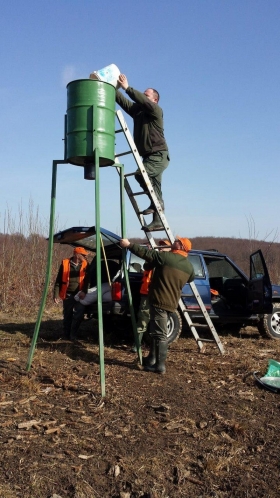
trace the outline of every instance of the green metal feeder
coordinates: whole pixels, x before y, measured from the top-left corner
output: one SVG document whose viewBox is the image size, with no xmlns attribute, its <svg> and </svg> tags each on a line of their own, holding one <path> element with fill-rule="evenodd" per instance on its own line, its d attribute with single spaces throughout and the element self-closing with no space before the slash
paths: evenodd
<svg viewBox="0 0 280 498">
<path fill-rule="evenodd" d="M 67 112 L 65 122 L 65 160 L 71 164 L 84 167 L 84 179 L 95 179 L 96 149 L 98 152 L 99 166 L 112 166 L 115 162 L 115 100 L 116 90 L 114 86 L 103 81 L 87 79 L 71 81 L 67 86 Z"/>
</svg>

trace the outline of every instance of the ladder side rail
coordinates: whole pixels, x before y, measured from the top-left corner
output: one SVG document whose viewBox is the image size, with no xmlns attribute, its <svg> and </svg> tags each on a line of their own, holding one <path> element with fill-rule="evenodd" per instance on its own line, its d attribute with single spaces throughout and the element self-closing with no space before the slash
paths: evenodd
<svg viewBox="0 0 280 498">
<path fill-rule="evenodd" d="M 132 204 L 137 216 L 139 220 L 141 225 L 145 224 L 144 223 L 144 220 L 143 215 L 141 215 L 138 205 L 135 199 L 129 183 L 127 179 L 125 177 L 124 180 L 124 186 L 130 200 Z M 117 157 L 115 157 L 115 164 L 120 164 L 120 163 Z M 119 175 L 121 174 L 120 168 L 118 167 L 116 168 Z"/>
<path fill-rule="evenodd" d="M 137 165 L 145 181 L 149 193 L 159 215 L 167 235 L 172 244 L 175 239 L 168 224 L 162 208 L 154 192 L 151 182 L 144 166 L 141 158 L 135 144 L 132 136 L 129 130 L 122 113 L 119 109 L 116 114 L 120 124 L 133 155 Z M 143 219 L 141 224 L 144 228 L 146 224 L 143 217 Z M 130 188 L 130 195 L 134 195 Z M 116 155 L 114 159 L 118 159 Z"/>
<path fill-rule="evenodd" d="M 136 163 L 145 181 L 149 193 L 159 215 L 167 236 L 171 242 L 174 242 L 175 238 L 168 224 L 160 204 L 155 194 L 150 180 L 129 130 L 122 113 L 119 109 L 116 114 L 129 146 L 134 157 Z M 203 314 L 207 324 L 222 355 L 224 352 L 223 346 L 218 335 L 194 282 L 190 282 L 190 286 L 194 295 Z M 185 305 L 181 298 L 179 302 L 179 307 L 201 351 L 205 350 L 202 341 L 204 340 L 199 336 Z M 139 208 L 134 196 L 138 194 L 133 193 L 126 177 L 127 176 L 132 176 L 132 172 L 131 174 L 125 175 L 125 188 L 140 222 L 141 226 L 145 226 L 145 220 L 139 209 Z M 151 247 L 156 247 L 153 235 L 149 232 L 145 232 Z M 118 157 L 125 154 L 129 154 L 127 153 L 115 155 L 115 163 L 119 164 Z M 205 340 L 205 342 L 210 342 L 210 340 Z M 120 173 L 119 168 L 117 168 L 118 172 Z"/>
<path fill-rule="evenodd" d="M 119 109 L 116 114 L 122 128 L 123 128 L 126 139 L 128 143 L 137 165 L 144 178 L 145 182 L 147 186 L 152 199 L 156 207 L 159 214 L 163 212 L 162 208 L 155 194 L 150 180 L 142 161 L 142 159 L 138 151 L 132 136 L 129 130 L 122 113 Z"/>
<path fill-rule="evenodd" d="M 201 297 L 194 282 L 192 282 L 189 284 L 198 303 L 206 321 L 212 334 L 217 345 L 219 349 L 222 354 L 224 353 L 224 349 L 216 330 L 210 317 L 208 313 Z"/>
<path fill-rule="evenodd" d="M 188 324 L 189 327 L 196 341 L 201 352 L 204 352 L 205 350 L 203 343 L 208 342 L 215 342 L 221 354 L 224 354 L 224 349 L 219 337 L 209 316 L 206 309 L 206 313 L 209 319 L 205 325 L 201 324 L 194 324 L 181 298 L 179 302 L 179 308 L 180 308 L 184 318 Z M 198 334 L 196 329 L 196 325 L 209 328 L 214 338 L 212 339 L 201 338 Z M 205 319 L 207 317 L 204 315 Z"/>
<path fill-rule="evenodd" d="M 194 325 L 193 324 L 189 314 L 182 299 L 180 299 L 178 305 L 182 313 L 183 317 L 187 323 L 194 337 L 201 352 L 205 351 L 204 350 L 204 347 L 202 341 L 201 343 L 200 338 Z"/>
<path fill-rule="evenodd" d="M 138 205 L 135 199 L 129 183 L 127 179 L 125 177 L 124 180 L 124 186 L 132 205 L 141 225 L 144 226 L 144 218 L 142 214 L 140 213 Z M 153 248 L 157 246 L 156 242 L 155 242 L 153 237 L 152 232 L 145 232 L 146 237 L 147 237 L 150 244 Z M 119 162 L 118 158 L 115 158 L 115 164 L 119 164 Z M 117 171 L 120 176 L 120 168 L 116 167 Z"/>
</svg>

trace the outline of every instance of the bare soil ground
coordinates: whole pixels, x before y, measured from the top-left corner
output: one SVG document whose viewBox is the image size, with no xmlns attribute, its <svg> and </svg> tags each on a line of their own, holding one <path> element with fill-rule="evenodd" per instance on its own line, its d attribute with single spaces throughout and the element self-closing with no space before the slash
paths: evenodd
<svg viewBox="0 0 280 498">
<path fill-rule="evenodd" d="M 280 467 L 279 454 L 279 426 L 280 396 L 257 387 L 252 371 L 266 372 L 269 358 L 280 360 L 280 342 L 262 339 L 255 328 L 243 329 L 237 334 L 227 331 L 220 336 L 227 353 L 222 357 L 214 345 L 207 345 L 206 354 L 199 353 L 194 339 L 186 334 L 170 346 L 167 362 L 167 373 L 163 376 L 143 371 L 131 349 L 131 331 L 108 326 L 105 333 L 105 363 L 106 397 L 101 397 L 99 366 L 98 327 L 95 321 L 84 322 L 81 328 L 81 338 L 76 344 L 59 339 L 61 324 L 60 314 L 44 317 L 31 370 L 27 373 L 26 364 L 35 322 L 31 320 L 2 316 L 0 328 L 0 381 L 1 385 L 0 408 L 0 444 L 1 448 L 0 493 L 1 498 L 46 498 L 50 497 L 93 498 L 148 498 L 207 497 L 270 498 L 278 496 Z"/>
</svg>

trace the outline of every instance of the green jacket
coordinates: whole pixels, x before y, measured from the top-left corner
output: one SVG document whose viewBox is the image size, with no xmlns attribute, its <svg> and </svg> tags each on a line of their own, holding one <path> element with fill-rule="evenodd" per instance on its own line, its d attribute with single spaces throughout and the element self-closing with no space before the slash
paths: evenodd
<svg viewBox="0 0 280 498">
<path fill-rule="evenodd" d="M 187 258 L 180 254 L 171 252 L 160 252 L 152 249 L 148 249 L 135 243 L 134 244 L 130 244 L 129 249 L 132 253 L 142 258 L 146 261 L 153 264 L 154 270 L 152 281 L 149 290 L 149 300 L 151 305 L 172 312 L 174 312 L 177 308 L 183 286 L 188 282 L 194 281 L 194 270 L 192 265 Z"/>
<path fill-rule="evenodd" d="M 134 101 L 132 102 L 129 100 L 119 91 L 116 92 L 116 101 L 124 111 L 132 117 L 134 121 L 134 140 L 139 153 L 143 157 L 158 151 L 168 150 L 168 147 L 164 137 L 163 118 L 163 112 L 159 105 L 150 101 L 144 94 L 130 87 L 128 87 L 126 91 L 127 95 Z"/>
</svg>

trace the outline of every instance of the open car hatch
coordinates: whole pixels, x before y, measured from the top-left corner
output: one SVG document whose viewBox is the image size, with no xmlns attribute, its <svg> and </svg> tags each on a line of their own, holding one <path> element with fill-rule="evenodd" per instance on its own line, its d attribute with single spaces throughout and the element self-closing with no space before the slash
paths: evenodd
<svg viewBox="0 0 280 498">
<path fill-rule="evenodd" d="M 96 252 L 96 233 L 95 226 L 90 227 L 72 227 L 65 230 L 59 232 L 54 235 L 53 242 L 56 243 L 69 245 L 75 247 L 79 246 L 83 247 L 87 250 L 92 252 Z M 119 245 L 121 237 L 101 227 L 100 228 L 100 234 L 107 258 L 120 258 L 121 256 L 122 250 Z"/>
</svg>

